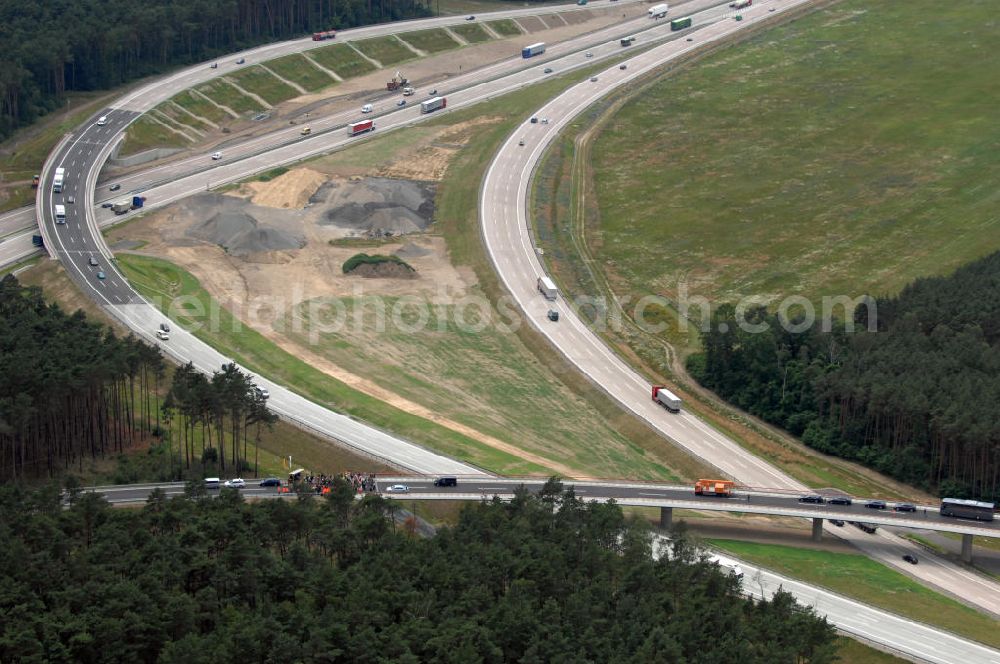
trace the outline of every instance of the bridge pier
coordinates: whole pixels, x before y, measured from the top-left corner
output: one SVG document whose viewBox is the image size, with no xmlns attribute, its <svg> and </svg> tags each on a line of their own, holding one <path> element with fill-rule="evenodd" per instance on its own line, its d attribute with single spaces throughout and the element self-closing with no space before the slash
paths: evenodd
<svg viewBox="0 0 1000 664">
<path fill-rule="evenodd" d="M 967 563 L 972 563 L 973 534 L 963 534 L 962 537 L 961 560 Z"/>
<path fill-rule="evenodd" d="M 662 529 L 669 530 L 672 528 L 672 507 L 661 507 L 660 514 L 660 526 Z"/>
<path fill-rule="evenodd" d="M 812 541 L 820 541 L 822 536 L 822 529 L 824 518 L 813 518 L 812 523 Z"/>
</svg>

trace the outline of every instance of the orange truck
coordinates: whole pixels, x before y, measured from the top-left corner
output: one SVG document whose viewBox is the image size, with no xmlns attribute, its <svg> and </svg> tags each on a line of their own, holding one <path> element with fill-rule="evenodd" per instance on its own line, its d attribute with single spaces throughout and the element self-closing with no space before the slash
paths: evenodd
<svg viewBox="0 0 1000 664">
<path fill-rule="evenodd" d="M 698 479 L 695 484 L 695 495 L 704 495 L 724 497 L 731 497 L 735 486 L 734 481 L 715 479 Z"/>
</svg>

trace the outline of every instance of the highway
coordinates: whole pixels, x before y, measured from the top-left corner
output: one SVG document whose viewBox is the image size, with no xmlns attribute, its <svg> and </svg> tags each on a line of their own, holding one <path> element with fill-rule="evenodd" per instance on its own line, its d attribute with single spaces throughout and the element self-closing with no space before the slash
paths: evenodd
<svg viewBox="0 0 1000 664">
<path fill-rule="evenodd" d="M 709 556 L 725 569 L 743 568 L 742 586 L 745 593 L 757 597 L 771 597 L 779 587 L 790 593 L 802 604 L 811 607 L 824 616 L 841 632 L 888 649 L 895 654 L 919 661 L 947 664 L 953 662 L 1000 663 L 1000 652 L 925 624 L 903 618 L 834 593 L 771 572 L 725 554 Z M 455 488 L 433 487 L 433 477 L 379 477 L 377 486 L 385 497 L 402 500 L 440 499 L 477 501 L 496 496 L 509 500 L 514 489 L 522 485 L 534 492 L 543 485 L 542 480 L 461 478 Z M 658 501 L 676 506 L 709 503 L 709 509 L 718 509 L 719 504 L 738 500 L 717 499 L 707 501 L 693 496 L 691 488 L 639 483 L 567 482 L 583 500 L 603 501 L 612 498 L 622 504 L 643 504 Z M 141 504 L 154 488 L 162 488 L 169 497 L 183 494 L 184 483 L 155 484 L 95 487 L 87 489 L 102 494 L 113 504 Z M 788 515 L 796 510 L 795 498 L 751 491 L 751 505 L 780 504 Z M 280 494 L 277 488 L 261 488 L 252 481 L 240 492 L 248 499 L 294 498 L 295 494 Z M 410 490 L 406 493 L 384 493 L 388 486 L 404 483 Z M 659 535 L 656 553 L 662 555 L 669 542 Z M 904 520 L 927 527 L 922 517 L 904 517 Z"/>
</svg>

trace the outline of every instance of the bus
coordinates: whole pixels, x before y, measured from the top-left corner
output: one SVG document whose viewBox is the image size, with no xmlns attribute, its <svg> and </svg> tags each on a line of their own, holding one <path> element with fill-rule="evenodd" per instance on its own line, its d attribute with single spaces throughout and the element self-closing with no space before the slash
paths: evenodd
<svg viewBox="0 0 1000 664">
<path fill-rule="evenodd" d="M 971 500 L 948 498 L 943 498 L 940 508 L 941 516 L 971 519 L 979 521 L 993 521 L 994 517 L 994 503 L 980 502 Z"/>
<path fill-rule="evenodd" d="M 670 25 L 671 31 L 678 31 L 690 27 L 692 24 L 692 17 L 686 17 L 671 21 Z"/>
</svg>

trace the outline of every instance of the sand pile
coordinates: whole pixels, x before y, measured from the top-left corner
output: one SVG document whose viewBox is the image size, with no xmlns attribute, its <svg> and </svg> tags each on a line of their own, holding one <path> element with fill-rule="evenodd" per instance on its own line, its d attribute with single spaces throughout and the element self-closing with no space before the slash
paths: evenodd
<svg viewBox="0 0 1000 664">
<path fill-rule="evenodd" d="M 256 205 L 285 209 L 292 208 L 301 208 L 311 201 L 315 192 L 322 187 L 327 180 L 326 175 L 307 168 L 296 168 L 285 173 L 268 182 L 255 182 L 247 183 L 245 187 L 251 194 L 251 202 Z"/>
<path fill-rule="evenodd" d="M 263 223 L 245 209 L 245 202 L 239 199 L 211 194 L 202 195 L 194 209 L 211 214 L 202 220 L 197 220 L 185 231 L 185 235 L 222 247 L 229 255 L 242 256 L 262 252 L 299 249 L 305 246 L 305 238 L 301 235 Z"/>
</svg>

